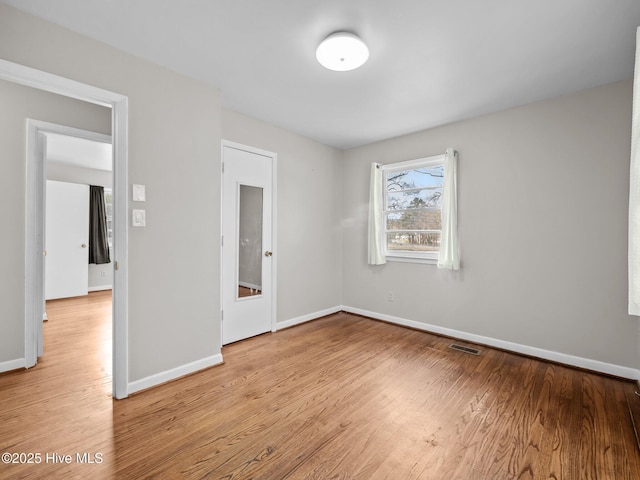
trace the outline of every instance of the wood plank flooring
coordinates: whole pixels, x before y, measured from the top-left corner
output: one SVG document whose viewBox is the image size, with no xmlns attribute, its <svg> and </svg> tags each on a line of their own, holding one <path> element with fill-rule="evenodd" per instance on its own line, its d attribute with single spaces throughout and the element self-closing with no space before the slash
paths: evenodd
<svg viewBox="0 0 640 480">
<path fill-rule="evenodd" d="M 239 342 L 223 349 L 225 364 L 115 402 L 110 396 L 110 294 L 102 292 L 81 298 L 50 302 L 47 308 L 50 320 L 45 325 L 45 356 L 35 369 L 0 375 L 0 452 L 40 454 L 40 464 L 0 464 L 0 478 L 195 479 L 640 479 L 640 456 L 629 415 L 628 397 L 634 397 L 634 384 L 482 347 L 479 357 L 450 350 L 448 339 L 343 313 L 326 317 L 297 327 Z M 71 455 L 71 464 L 61 463 L 64 455 Z"/>
</svg>

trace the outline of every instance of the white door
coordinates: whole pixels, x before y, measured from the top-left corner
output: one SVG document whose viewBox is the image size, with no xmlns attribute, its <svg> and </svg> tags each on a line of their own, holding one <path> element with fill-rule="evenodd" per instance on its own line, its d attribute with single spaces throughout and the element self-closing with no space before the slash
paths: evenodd
<svg viewBox="0 0 640 480">
<path fill-rule="evenodd" d="M 53 299 L 88 295 L 88 246 L 89 224 L 89 186 L 85 185 L 46 180 L 45 249 L 47 253 L 45 260 L 45 296 L 46 300 Z"/>
<path fill-rule="evenodd" d="M 273 265 L 274 259 L 272 230 L 273 206 L 273 175 L 275 154 L 224 142 L 222 155 L 223 161 L 222 227 L 223 231 L 222 258 L 222 343 L 226 344 L 267 332 L 272 330 L 274 298 L 273 279 Z"/>
</svg>

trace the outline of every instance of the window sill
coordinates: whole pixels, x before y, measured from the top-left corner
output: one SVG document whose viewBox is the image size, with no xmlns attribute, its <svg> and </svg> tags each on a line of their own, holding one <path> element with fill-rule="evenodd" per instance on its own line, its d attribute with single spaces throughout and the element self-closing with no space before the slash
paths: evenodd
<svg viewBox="0 0 640 480">
<path fill-rule="evenodd" d="M 398 254 L 387 254 L 385 259 L 389 262 L 409 263 L 424 264 L 428 264 L 437 265 L 437 258 L 422 257 L 418 257 Z"/>
</svg>

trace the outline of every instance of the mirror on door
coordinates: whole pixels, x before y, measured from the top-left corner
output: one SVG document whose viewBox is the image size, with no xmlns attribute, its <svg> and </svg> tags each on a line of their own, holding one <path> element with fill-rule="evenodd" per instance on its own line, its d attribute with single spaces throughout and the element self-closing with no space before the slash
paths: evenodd
<svg viewBox="0 0 640 480">
<path fill-rule="evenodd" d="M 262 295 L 262 246 L 263 230 L 262 226 L 263 210 L 263 188 L 254 186 L 239 184 L 238 214 L 238 293 L 237 298 L 243 298 Z"/>
</svg>

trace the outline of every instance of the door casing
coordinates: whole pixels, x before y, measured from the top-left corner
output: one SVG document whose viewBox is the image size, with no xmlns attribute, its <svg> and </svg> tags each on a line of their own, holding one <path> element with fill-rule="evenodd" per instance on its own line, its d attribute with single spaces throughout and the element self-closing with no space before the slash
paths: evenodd
<svg viewBox="0 0 640 480">
<path fill-rule="evenodd" d="M 92 141 L 112 144 L 112 136 L 76 128 L 27 118 L 27 170 L 33 174 L 28 175 L 26 190 L 28 199 L 26 205 L 27 217 L 25 222 L 28 232 L 32 232 L 34 245 L 27 240 L 25 254 L 33 248 L 37 249 L 35 262 L 42 262 L 42 272 L 39 272 L 40 265 L 35 266 L 34 275 L 42 275 L 42 283 L 36 281 L 32 291 L 35 299 L 42 298 L 42 306 L 41 310 L 36 306 L 32 306 L 35 324 L 34 329 L 37 345 L 36 358 L 26 357 L 33 364 L 27 364 L 27 369 L 37 363 L 37 358 L 43 355 L 42 323 L 36 320 L 42 311 L 42 319 L 47 320 L 46 307 L 46 283 L 45 260 L 40 258 L 37 253 L 41 249 L 45 251 L 46 235 L 46 202 L 47 160 L 47 133 L 52 133 L 84 139 Z M 25 327 L 25 342 L 29 341 L 27 333 Z M 26 264 L 29 265 L 30 258 L 26 258 Z M 25 304 L 25 312 L 29 311 Z M 28 276 L 26 281 L 32 281 Z M 39 224 L 42 228 L 36 228 Z M 25 346 L 25 351 L 29 350 Z"/>
<path fill-rule="evenodd" d="M 128 241 L 127 220 L 128 198 L 127 193 L 128 171 L 128 98 L 123 95 L 5 60 L 0 58 L 0 79 L 87 102 L 111 108 L 112 114 L 114 225 L 114 260 L 118 267 L 114 270 L 113 293 L 113 396 L 118 399 L 128 397 Z M 43 162 L 29 160 L 37 158 L 37 128 L 28 125 L 27 130 L 26 207 L 25 256 L 25 331 L 24 366 L 28 368 L 36 364 L 38 350 L 37 325 L 42 323 L 44 293 L 42 224 L 44 217 Z M 30 142 L 29 135 L 36 135 Z"/>
</svg>

